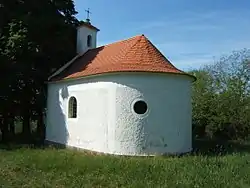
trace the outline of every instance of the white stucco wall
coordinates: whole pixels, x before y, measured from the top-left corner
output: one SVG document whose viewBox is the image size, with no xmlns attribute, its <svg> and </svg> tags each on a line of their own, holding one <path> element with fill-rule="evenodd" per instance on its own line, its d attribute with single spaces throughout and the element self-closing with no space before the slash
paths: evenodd
<svg viewBox="0 0 250 188">
<path fill-rule="evenodd" d="M 83 25 L 83 26 L 78 27 L 77 32 L 77 52 L 78 54 L 86 52 L 89 49 L 96 48 L 97 35 L 97 31 L 93 29 L 91 29 Z M 92 39 L 92 43 L 91 41 L 92 46 L 88 47 L 87 44 L 87 39 L 88 35 L 91 35 Z"/>
<path fill-rule="evenodd" d="M 192 149 L 191 96 L 191 78 L 185 76 L 170 74 L 140 73 L 119 73 L 100 76 L 91 77 L 83 79 L 53 83 L 48 84 L 48 90 L 46 134 L 46 140 L 60 143 L 85 149 L 107 153 L 126 155 L 155 155 L 169 153 L 183 153 L 188 152 Z M 68 119 L 68 101 L 71 96 L 76 97 L 78 106 L 77 119 Z M 137 100 L 144 100 L 148 106 L 148 112 L 143 115 L 136 114 L 133 110 L 133 103 Z"/>
</svg>

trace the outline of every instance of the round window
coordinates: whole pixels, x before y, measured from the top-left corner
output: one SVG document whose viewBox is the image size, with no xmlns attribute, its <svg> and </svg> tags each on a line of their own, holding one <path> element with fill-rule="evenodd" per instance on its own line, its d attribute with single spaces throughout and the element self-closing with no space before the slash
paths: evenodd
<svg viewBox="0 0 250 188">
<path fill-rule="evenodd" d="M 144 101 L 140 101 L 142 100 L 138 101 L 134 103 L 134 108 L 133 106 L 134 111 L 138 114 L 145 114 L 146 113 L 148 108 L 146 102 Z"/>
</svg>

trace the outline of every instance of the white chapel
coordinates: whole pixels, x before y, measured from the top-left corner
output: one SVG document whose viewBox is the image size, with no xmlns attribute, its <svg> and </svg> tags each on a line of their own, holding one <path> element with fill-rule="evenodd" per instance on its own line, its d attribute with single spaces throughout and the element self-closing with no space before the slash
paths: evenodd
<svg viewBox="0 0 250 188">
<path fill-rule="evenodd" d="M 107 45 L 97 47 L 97 34 L 99 29 L 94 26 L 88 20 L 77 28 L 77 56 L 54 73 L 48 80 L 47 106 L 46 123 L 46 141 L 72 147 L 103 153 L 119 155 L 132 155 L 141 156 L 185 153 L 192 150 L 192 122 L 191 117 L 192 113 L 191 100 L 191 84 L 196 78 L 176 68 L 150 41 L 145 35 L 139 35 Z"/>
</svg>

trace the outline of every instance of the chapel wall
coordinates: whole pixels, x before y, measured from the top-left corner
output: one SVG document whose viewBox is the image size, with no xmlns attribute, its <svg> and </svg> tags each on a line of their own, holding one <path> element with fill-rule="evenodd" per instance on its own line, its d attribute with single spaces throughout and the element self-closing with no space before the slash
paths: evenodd
<svg viewBox="0 0 250 188">
<path fill-rule="evenodd" d="M 47 131 L 46 138 L 49 140 L 85 149 L 107 153 L 126 155 L 151 155 L 167 153 L 181 153 L 190 151 L 192 149 L 191 136 L 191 79 L 181 75 L 148 73 L 116 73 L 112 74 L 102 75 L 67 82 L 49 83 L 48 93 L 50 97 L 48 101 Z M 71 96 L 77 97 L 77 118 L 73 119 L 68 119 L 68 102 Z M 135 112 L 134 106 L 137 101 L 142 101 L 146 103 L 147 108 L 145 113 L 139 114 Z"/>
</svg>

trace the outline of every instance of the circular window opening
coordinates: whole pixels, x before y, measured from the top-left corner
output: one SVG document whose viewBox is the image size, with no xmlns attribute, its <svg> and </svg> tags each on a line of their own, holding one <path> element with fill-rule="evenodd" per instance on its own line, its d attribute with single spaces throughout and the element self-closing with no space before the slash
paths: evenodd
<svg viewBox="0 0 250 188">
<path fill-rule="evenodd" d="M 138 101 L 134 103 L 134 108 L 133 106 L 134 111 L 138 114 L 145 114 L 146 113 L 148 108 L 146 102 L 142 101 Z"/>
</svg>

